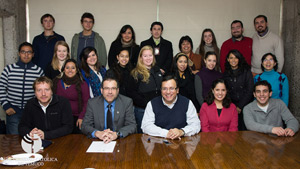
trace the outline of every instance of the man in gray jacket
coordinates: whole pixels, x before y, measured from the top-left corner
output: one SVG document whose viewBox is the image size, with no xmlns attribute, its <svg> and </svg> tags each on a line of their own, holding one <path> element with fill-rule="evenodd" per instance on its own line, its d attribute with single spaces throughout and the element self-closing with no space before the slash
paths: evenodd
<svg viewBox="0 0 300 169">
<path fill-rule="evenodd" d="M 243 111 L 245 124 L 248 130 L 256 131 L 266 133 L 270 133 L 274 134 L 278 136 L 292 136 L 298 131 L 299 127 L 299 123 L 295 117 L 291 113 L 283 101 L 279 99 L 270 98 L 272 94 L 271 85 L 266 81 L 260 81 L 255 84 L 253 94 L 256 99 L 252 102 L 245 106 Z M 283 121 L 287 127 L 284 129 Z"/>
<path fill-rule="evenodd" d="M 88 136 L 94 138 L 98 138 L 106 143 L 108 143 L 119 138 L 125 137 L 136 132 L 136 124 L 134 115 L 133 110 L 133 104 L 132 99 L 125 96 L 119 94 L 119 86 L 117 80 L 111 77 L 106 77 L 103 81 L 101 91 L 102 95 L 91 99 L 89 99 L 87 107 L 85 116 L 83 120 L 82 127 L 82 132 Z"/>
</svg>

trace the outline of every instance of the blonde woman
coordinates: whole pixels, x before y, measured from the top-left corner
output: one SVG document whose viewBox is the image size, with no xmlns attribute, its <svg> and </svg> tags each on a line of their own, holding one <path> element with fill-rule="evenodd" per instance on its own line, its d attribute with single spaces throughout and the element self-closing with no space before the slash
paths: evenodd
<svg viewBox="0 0 300 169">
<path fill-rule="evenodd" d="M 131 77 L 129 82 L 128 91 L 128 95 L 133 99 L 133 103 L 135 107 L 135 115 L 137 126 L 138 133 L 142 133 L 141 127 L 141 123 L 144 113 L 145 108 L 148 102 L 154 98 L 161 95 L 160 91 L 162 79 L 162 73 L 159 67 L 155 66 L 155 58 L 153 52 L 152 46 L 144 46 L 140 51 L 136 67 L 131 72 Z"/>
<path fill-rule="evenodd" d="M 51 63 L 49 64 L 48 65 L 45 70 L 45 76 L 46 76 L 53 80 L 53 79 L 61 73 L 61 69 L 67 59 L 70 59 L 70 52 L 68 44 L 64 41 L 57 41 L 54 48 L 54 55 Z"/>
</svg>

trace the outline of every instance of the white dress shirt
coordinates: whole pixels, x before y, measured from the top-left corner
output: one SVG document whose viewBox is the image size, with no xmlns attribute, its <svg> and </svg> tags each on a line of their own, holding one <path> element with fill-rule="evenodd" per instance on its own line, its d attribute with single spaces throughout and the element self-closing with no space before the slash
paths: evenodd
<svg viewBox="0 0 300 169">
<path fill-rule="evenodd" d="M 155 114 L 154 114 L 151 102 L 150 100 L 147 104 L 144 114 L 141 127 L 143 131 L 143 133 L 153 136 L 167 137 L 169 130 L 160 127 L 155 125 Z M 190 136 L 196 134 L 200 131 L 201 127 L 199 118 L 197 114 L 196 109 L 191 101 L 189 99 L 188 111 L 186 112 L 187 124 L 188 125 L 181 129 L 185 131 L 185 136 Z M 171 109 L 175 104 L 177 100 L 177 96 L 175 100 L 172 104 L 168 105 L 165 103 L 163 97 L 162 100 L 164 105 Z M 169 119 L 164 119 L 167 120 Z"/>
</svg>

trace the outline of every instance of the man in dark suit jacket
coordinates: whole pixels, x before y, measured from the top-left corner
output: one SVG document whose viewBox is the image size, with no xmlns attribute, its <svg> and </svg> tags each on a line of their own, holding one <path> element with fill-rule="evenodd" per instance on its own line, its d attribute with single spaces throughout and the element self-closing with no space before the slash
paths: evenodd
<svg viewBox="0 0 300 169">
<path fill-rule="evenodd" d="M 133 104 L 131 99 L 125 96 L 119 94 L 119 88 L 118 81 L 111 77 L 106 77 L 103 81 L 101 91 L 102 95 L 89 100 L 88 103 L 85 116 L 83 120 L 82 127 L 82 132 L 88 136 L 90 136 L 93 138 L 98 138 L 102 140 L 106 143 L 108 143 L 119 138 L 125 137 L 136 132 L 136 123 L 133 110 Z"/>
<path fill-rule="evenodd" d="M 147 45 L 151 46 L 153 48 L 156 61 L 156 65 L 160 68 L 163 74 L 164 74 L 171 71 L 171 67 L 173 58 L 173 53 L 172 44 L 170 41 L 166 40 L 161 37 L 163 30 L 163 26 L 161 22 L 154 22 L 151 24 L 150 31 L 152 35 L 149 39 L 142 42 L 141 43 L 140 48 L 141 48 Z"/>
</svg>

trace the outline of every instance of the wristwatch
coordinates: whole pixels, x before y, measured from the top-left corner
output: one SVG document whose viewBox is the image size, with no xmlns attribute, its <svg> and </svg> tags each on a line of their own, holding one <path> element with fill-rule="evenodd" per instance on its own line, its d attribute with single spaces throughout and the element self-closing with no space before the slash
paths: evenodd
<svg viewBox="0 0 300 169">
<path fill-rule="evenodd" d="M 122 138 L 123 137 L 122 133 L 118 131 L 117 134 L 117 138 Z"/>
</svg>

